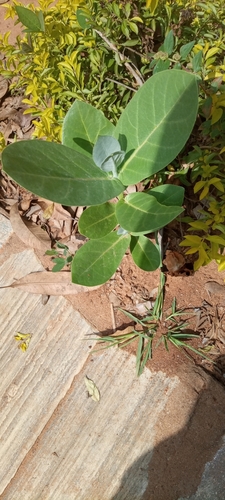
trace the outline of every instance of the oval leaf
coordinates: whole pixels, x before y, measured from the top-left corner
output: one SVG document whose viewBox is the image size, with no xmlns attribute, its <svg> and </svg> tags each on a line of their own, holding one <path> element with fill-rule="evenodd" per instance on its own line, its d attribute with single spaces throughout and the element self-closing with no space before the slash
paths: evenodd
<svg viewBox="0 0 225 500">
<path fill-rule="evenodd" d="M 76 100 L 67 113 L 63 121 L 62 138 L 62 143 L 67 146 L 87 156 L 91 157 L 92 153 L 93 147 L 99 135 L 103 136 L 106 135 L 112 135 L 115 127 L 104 115 L 101 111 L 84 102 Z"/>
<path fill-rule="evenodd" d="M 146 237 L 142 235 L 136 237 L 132 236 L 131 239 L 130 249 L 134 261 L 137 266 L 145 271 L 154 271 L 160 266 L 161 260 L 158 248 Z"/>
<path fill-rule="evenodd" d="M 166 70 L 152 76 L 138 91 L 124 110 L 117 124 L 113 136 L 118 137 L 124 136 L 120 141 L 122 149 L 128 151 L 118 177 L 124 185 L 134 184 L 148 177 L 162 169 L 174 159 L 185 144 L 192 130 L 196 119 L 198 107 L 198 88 L 195 76 L 184 71 L 174 70 Z"/>
<path fill-rule="evenodd" d="M 27 27 L 29 31 L 35 32 L 39 32 L 44 31 L 43 26 L 40 20 L 38 15 L 31 10 L 22 6 L 15 5 L 15 9 L 17 14 L 20 22 L 26 27 Z"/>
<path fill-rule="evenodd" d="M 47 142 L 40 140 L 34 140 L 32 141 L 23 141 L 12 144 L 5 149 L 2 154 L 2 161 L 4 170 L 19 184 L 39 196 L 68 206 L 73 205 L 85 206 L 86 205 L 98 205 L 115 197 L 123 191 L 124 187 L 118 179 L 113 179 L 107 174 L 94 165 L 93 160 L 67 147 L 60 144 Z"/>
<path fill-rule="evenodd" d="M 163 227 L 175 218 L 183 211 L 183 207 L 161 205 L 154 197 L 144 193 L 134 193 L 129 195 L 123 200 L 119 201 L 116 206 L 116 214 L 118 222 L 122 227 L 133 234 L 137 234 L 153 232 Z"/>
<path fill-rule="evenodd" d="M 158 186 L 154 188 L 152 188 L 148 191 L 145 191 L 149 194 L 155 197 L 156 200 L 162 205 L 173 206 L 177 206 L 182 205 L 184 197 L 184 189 L 183 187 L 170 184 L 163 184 L 165 185 Z"/>
<path fill-rule="evenodd" d="M 72 262 L 72 282 L 88 286 L 99 285 L 108 281 L 115 272 L 121 261 L 127 249 L 130 242 L 130 237 L 128 234 L 120 236 L 113 232 L 98 240 L 90 240 L 77 251 Z"/>
<path fill-rule="evenodd" d="M 111 203 L 106 203 L 101 205 L 90 207 L 83 212 L 79 220 L 79 232 L 84 235 L 91 239 L 101 238 L 112 231 L 115 227 L 117 225 L 117 221 L 115 213 L 115 204 Z"/>
<path fill-rule="evenodd" d="M 110 136 L 99 136 L 97 141 L 94 146 L 93 151 L 93 159 L 96 165 L 101 168 L 104 162 L 115 153 L 119 153 L 121 150 L 120 143 L 114 137 Z"/>
</svg>

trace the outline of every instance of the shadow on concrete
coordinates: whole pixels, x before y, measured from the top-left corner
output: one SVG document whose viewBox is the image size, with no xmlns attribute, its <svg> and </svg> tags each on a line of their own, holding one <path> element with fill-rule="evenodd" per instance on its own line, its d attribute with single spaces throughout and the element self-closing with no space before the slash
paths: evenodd
<svg viewBox="0 0 225 500">
<path fill-rule="evenodd" d="M 211 461 L 221 446 L 225 432 L 225 387 L 212 377 L 207 377 L 207 382 L 199 394 L 196 403 L 187 419 L 185 426 L 178 433 L 163 441 L 155 448 L 142 456 L 126 471 L 122 478 L 118 492 L 109 500 L 225 500 L 225 445 L 217 466 L 214 466 L 213 476 L 210 483 L 211 491 L 208 486 L 203 488 L 200 493 L 194 495 L 200 484 L 206 463 Z M 179 404 L 176 412 L 179 418 Z M 168 419 L 171 418 L 168 411 Z M 225 362 L 225 355 L 223 361 Z"/>
</svg>

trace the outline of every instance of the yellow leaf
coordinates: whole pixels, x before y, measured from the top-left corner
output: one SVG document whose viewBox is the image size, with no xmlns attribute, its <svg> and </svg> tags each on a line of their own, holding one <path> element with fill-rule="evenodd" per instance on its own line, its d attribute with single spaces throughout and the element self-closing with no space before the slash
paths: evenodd
<svg viewBox="0 0 225 500">
<path fill-rule="evenodd" d="M 224 260 L 219 264 L 218 269 L 219 273 L 220 272 L 225 270 L 225 260 Z"/>
<path fill-rule="evenodd" d="M 219 52 L 220 52 L 220 48 L 218 47 L 213 47 L 209 49 L 206 55 L 206 59 L 207 59 Z"/>
<path fill-rule="evenodd" d="M 207 181 L 199 181 L 195 184 L 194 189 L 194 193 L 196 193 L 205 186 L 205 182 Z"/>
<path fill-rule="evenodd" d="M 211 235 L 206 238 L 206 239 L 210 241 L 211 242 L 217 243 L 221 245 L 225 246 L 225 238 L 224 240 L 221 236 L 213 235 L 211 237 Z"/>
<path fill-rule="evenodd" d="M 146 0 L 146 9 L 147 7 L 150 11 L 152 15 L 153 14 L 154 16 L 154 14 L 159 2 L 159 0 Z"/>
<path fill-rule="evenodd" d="M 51 218 L 52 215 L 54 210 L 54 203 L 52 203 L 44 210 L 43 215 L 44 218 L 47 219 Z"/>
<path fill-rule="evenodd" d="M 210 259 L 208 257 L 202 246 L 199 250 L 199 255 L 198 259 L 194 262 L 194 271 L 198 270 L 201 266 L 207 264 Z"/>
<path fill-rule="evenodd" d="M 205 197 L 206 197 L 209 191 L 209 189 L 208 185 L 205 185 L 205 186 L 202 191 L 199 197 L 199 200 L 201 200 Z"/>
<path fill-rule="evenodd" d="M 37 108 L 32 107 L 30 108 L 29 108 L 24 111 L 23 112 L 24 115 L 35 113 L 37 114 L 38 112 Z"/>
<path fill-rule="evenodd" d="M 195 54 L 200 51 L 203 50 L 203 46 L 199 44 L 196 44 L 193 49 L 193 50 Z"/>
<path fill-rule="evenodd" d="M 143 23 L 143 21 L 140 17 L 136 16 L 132 18 L 131 21 L 135 21 Z"/>
<path fill-rule="evenodd" d="M 186 255 L 191 254 L 193 254 L 197 252 L 198 250 L 198 248 L 194 247 L 195 248 L 191 248 L 185 252 Z"/>
<path fill-rule="evenodd" d="M 22 332 L 16 332 L 18 333 L 14 336 L 15 340 L 21 341 L 22 340 L 26 339 L 26 340 L 31 338 L 32 335 L 28 333 L 29 334 L 20 333 Z"/>
<path fill-rule="evenodd" d="M 214 110 L 212 114 L 211 125 L 212 125 L 216 123 L 222 116 L 223 112 L 222 108 L 216 108 L 215 111 Z"/>
<path fill-rule="evenodd" d="M 183 241 L 178 245 L 183 246 L 200 246 L 202 242 L 202 240 L 199 236 L 195 235 L 189 235 L 184 237 L 187 239 Z"/>
<path fill-rule="evenodd" d="M 225 151 L 225 147 L 223 147 L 220 152 L 220 154 L 224 153 Z"/>
<path fill-rule="evenodd" d="M 219 190 L 219 191 L 224 192 L 224 187 L 221 181 L 217 181 L 219 182 L 214 182 L 215 187 Z"/>
<path fill-rule="evenodd" d="M 100 393 L 95 383 L 91 379 L 86 376 L 85 377 L 84 379 L 86 387 L 88 391 L 89 396 L 95 401 L 98 402 L 100 401 Z"/>
<path fill-rule="evenodd" d="M 18 333 L 14 336 L 14 339 L 20 342 L 20 345 L 19 343 L 18 348 L 22 350 L 24 352 L 28 349 L 32 335 L 28 333 L 29 334 L 24 334 L 20 332 L 16 332 Z"/>
<path fill-rule="evenodd" d="M 205 231 L 208 231 L 208 226 L 205 222 L 198 220 L 199 221 L 190 222 L 189 225 L 193 228 Z M 191 228 L 189 229 L 188 230 L 188 231 L 192 229 Z"/>
</svg>

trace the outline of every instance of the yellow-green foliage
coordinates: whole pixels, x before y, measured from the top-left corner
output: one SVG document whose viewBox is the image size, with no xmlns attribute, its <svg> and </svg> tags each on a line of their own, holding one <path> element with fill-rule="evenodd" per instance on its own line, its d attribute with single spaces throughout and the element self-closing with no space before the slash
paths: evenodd
<svg viewBox="0 0 225 500">
<path fill-rule="evenodd" d="M 115 2 L 106 5 L 107 9 L 100 8 L 99 2 L 89 0 L 85 1 L 58 0 L 54 5 L 50 0 L 39 0 L 39 7 L 35 8 L 29 3 L 28 8 L 36 12 L 42 11 L 46 30 L 35 33 L 27 33 L 22 39 L 18 36 L 16 48 L 8 43 L 9 32 L 4 36 L 0 36 L 0 51 L 5 54 L 5 61 L 0 61 L 1 74 L 8 78 L 15 78 L 10 88 L 14 91 L 23 89 L 26 97 L 23 102 L 29 105 L 28 111 L 39 118 L 34 121 L 35 129 L 34 136 L 39 138 L 44 137 L 48 140 L 60 141 L 61 129 L 63 118 L 74 99 L 81 99 L 101 108 L 109 119 L 116 120 L 132 95 L 132 90 L 125 86 L 126 82 L 131 87 L 130 76 L 125 67 L 120 68 L 121 63 L 98 35 L 94 29 L 82 29 L 77 20 L 76 12 L 78 7 L 82 7 L 89 17 L 94 20 L 95 28 L 104 28 L 104 34 L 114 36 L 118 43 L 125 43 L 138 33 L 138 24 L 142 21 L 140 17 L 132 17 L 131 5 L 127 2 L 125 8 Z M 20 2 L 14 1 L 13 5 L 4 5 L 7 10 L 6 17 L 17 18 L 15 6 L 21 6 Z M 111 81 L 113 77 L 119 82 L 123 79 L 123 86 Z"/>
</svg>

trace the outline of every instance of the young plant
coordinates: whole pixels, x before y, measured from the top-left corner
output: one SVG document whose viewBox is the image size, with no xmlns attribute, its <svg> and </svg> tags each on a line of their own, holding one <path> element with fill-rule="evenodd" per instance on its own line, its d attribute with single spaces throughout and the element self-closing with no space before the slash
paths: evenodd
<svg viewBox="0 0 225 500">
<path fill-rule="evenodd" d="M 52 268 L 52 272 L 57 272 L 61 271 L 64 267 L 70 265 L 72 261 L 73 257 L 72 256 L 69 252 L 69 250 L 67 246 L 57 241 L 56 245 L 56 249 L 48 250 L 45 253 L 45 254 L 53 257 L 52 262 L 54 263 L 54 267 Z"/>
<path fill-rule="evenodd" d="M 136 341 L 137 342 L 136 359 L 136 373 L 139 377 L 143 372 L 148 360 L 152 359 L 153 349 L 158 347 L 162 342 L 167 351 L 169 351 L 169 342 L 177 348 L 185 348 L 199 355 L 205 359 L 211 361 L 204 353 L 188 344 L 187 341 L 195 338 L 199 339 L 199 335 L 186 332 L 189 325 L 187 321 L 183 320 L 179 321 L 179 317 L 186 315 L 194 314 L 183 310 L 176 310 L 176 299 L 174 298 L 172 302 L 171 313 L 167 316 L 163 318 L 163 296 L 165 280 L 163 273 L 161 273 L 160 283 L 156 300 L 152 311 L 146 309 L 146 316 L 141 319 L 124 310 L 120 309 L 125 315 L 135 323 L 135 328 L 128 327 L 123 331 L 118 331 L 114 334 L 91 340 L 97 340 L 97 344 L 101 347 L 93 352 L 111 347 L 116 347 L 123 348 Z M 159 331 L 159 337 L 155 345 L 153 344 Z"/>
<path fill-rule="evenodd" d="M 174 70 L 167 70 L 154 75 L 140 88 L 122 113 L 115 127 L 100 111 L 81 101 L 75 101 L 66 116 L 63 125 L 62 144 L 46 142 L 40 140 L 22 141 L 10 145 L 3 151 L 2 158 L 3 168 L 14 180 L 27 189 L 40 196 L 67 206 L 72 205 L 88 206 L 79 220 L 79 231 L 90 240 L 75 253 L 72 264 L 72 282 L 83 285 L 94 286 L 105 282 L 113 275 L 129 246 L 134 261 L 142 270 L 149 271 L 157 269 L 161 264 L 160 249 L 147 236 L 163 227 L 179 215 L 183 210 L 182 206 L 184 190 L 179 186 L 168 184 L 160 186 L 144 192 L 126 193 L 127 186 L 136 184 L 166 167 L 176 156 L 186 143 L 195 122 L 198 108 L 198 88 L 195 76 L 184 71 Z"/>
<path fill-rule="evenodd" d="M 128 326 L 125 331 L 117 331 L 114 335 L 100 337 L 102 339 L 96 338 L 92 340 L 97 340 L 101 347 L 93 352 L 97 352 L 99 350 L 117 346 L 117 347 L 122 348 L 127 346 L 137 340 L 136 363 L 136 373 L 139 377 L 143 372 L 147 362 L 152 358 L 152 349 L 153 341 L 163 314 L 164 289 L 165 281 L 165 276 L 161 271 L 160 276 L 160 281 L 157 296 L 152 311 L 149 311 L 146 307 L 146 316 L 142 319 L 138 318 L 129 312 L 122 309 L 120 309 L 130 320 L 134 322 L 137 329 Z"/>
</svg>

